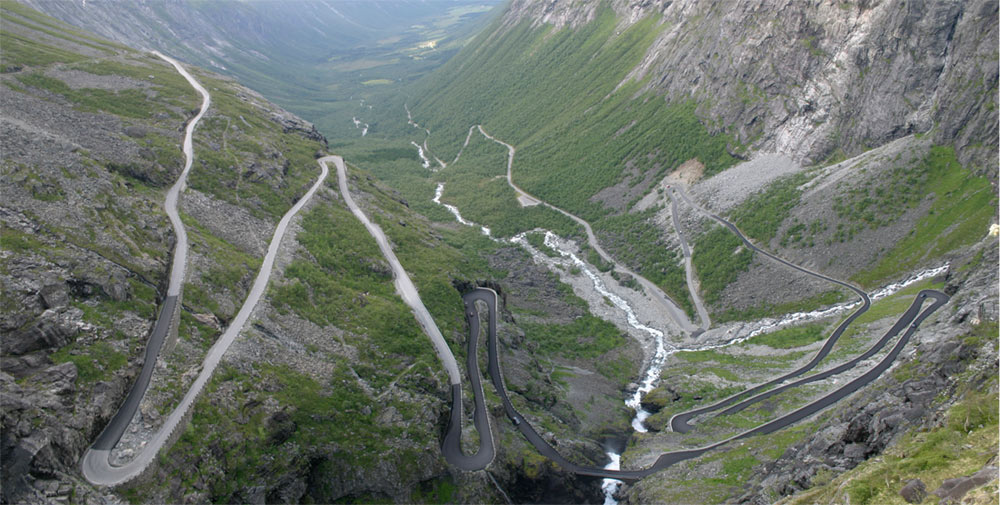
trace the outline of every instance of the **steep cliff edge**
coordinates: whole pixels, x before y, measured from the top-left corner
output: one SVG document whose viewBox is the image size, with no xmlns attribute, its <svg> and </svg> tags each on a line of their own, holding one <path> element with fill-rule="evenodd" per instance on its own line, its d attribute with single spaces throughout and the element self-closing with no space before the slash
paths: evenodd
<svg viewBox="0 0 1000 505">
<path fill-rule="evenodd" d="M 997 1 L 987 0 L 970 2 L 840 1 L 807 3 L 784 0 L 751 0 L 722 4 L 685 0 L 633 1 L 619 0 L 611 2 L 622 30 L 648 16 L 657 16 L 663 29 L 627 78 L 646 79 L 644 87 L 665 94 L 670 101 L 697 100 L 699 115 L 712 131 L 728 131 L 755 150 L 778 151 L 807 164 L 835 156 L 850 156 L 912 133 L 930 133 L 938 144 L 954 145 L 961 161 L 987 167 L 996 166 L 997 107 Z M 537 25 L 578 28 L 595 19 L 599 3 L 518 0 L 512 3 L 502 22 L 509 28 L 526 19 Z"/>
</svg>

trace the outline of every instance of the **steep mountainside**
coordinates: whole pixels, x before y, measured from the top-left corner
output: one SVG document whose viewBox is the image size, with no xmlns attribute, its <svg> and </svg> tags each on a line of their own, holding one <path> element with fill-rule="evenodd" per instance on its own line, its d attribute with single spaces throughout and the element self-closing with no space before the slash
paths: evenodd
<svg viewBox="0 0 1000 505">
<path fill-rule="evenodd" d="M 434 156 L 447 161 L 461 151 L 469 126 L 478 125 L 517 148 L 513 179 L 526 191 L 592 221 L 605 247 L 691 311 L 677 234 L 672 229 L 666 177 L 691 159 L 678 180 L 706 183 L 691 189 L 714 211 L 727 212 L 756 239 L 799 261 L 870 285 L 907 274 L 913 267 L 931 264 L 940 253 L 978 239 L 990 221 L 996 174 L 996 51 L 996 2 L 933 8 L 919 22 L 898 16 L 907 10 L 892 4 L 840 4 L 828 7 L 745 5 L 735 11 L 699 2 L 642 3 L 514 2 L 500 19 L 465 50 L 417 86 L 408 104 L 411 117 L 430 132 L 426 142 Z M 731 263 L 722 254 L 739 246 L 721 230 L 713 232 L 704 217 L 682 205 L 694 248 L 694 261 L 704 293 L 721 317 L 758 305 L 777 305 L 824 294 L 822 285 L 778 292 L 753 279 L 792 279 L 746 252 Z M 933 190 L 940 183 L 965 179 L 970 173 L 981 177 L 950 188 L 977 201 L 952 212 L 906 250 L 887 254 L 918 222 L 943 210 L 928 207 L 936 193 L 939 206 L 952 206 Z M 467 214 L 489 206 L 478 191 L 463 192 L 452 182 L 452 197 Z M 519 231 L 533 228 L 538 221 L 523 216 L 518 227 L 494 214 L 482 223 Z M 406 136 L 401 119 L 385 114 L 372 130 Z M 757 160 L 734 172 L 724 172 L 740 158 Z M 941 247 L 926 249 L 928 239 L 944 231 Z M 747 268 L 758 273 L 726 291 Z M 977 229 L 955 242 L 958 228 Z M 819 168 L 857 154 L 852 160 Z M 727 51 L 710 50 L 725 43 Z"/>
<path fill-rule="evenodd" d="M 996 235 L 989 230 L 997 221 L 997 3 L 993 2 L 915 4 L 911 2 L 801 3 L 741 2 L 733 6 L 700 2 L 514 2 L 491 28 L 372 123 L 374 133 L 411 139 L 429 164 L 377 172 L 414 200 L 438 184 L 440 200 L 504 237 L 541 226 L 582 243 L 583 232 L 572 223 L 516 201 L 522 190 L 590 221 L 605 250 L 660 286 L 693 315 L 688 299 L 701 295 L 712 314 L 713 327 L 697 337 L 699 343 L 717 343 L 749 335 L 772 317 L 830 307 L 835 312 L 796 316 L 804 323 L 718 350 L 673 353 L 645 407 L 653 412 L 647 427 L 660 433 L 635 435 L 623 457 L 623 466 L 640 469 L 661 453 L 722 439 L 831 392 L 844 378 L 809 385 L 742 412 L 703 418 L 691 440 L 666 430 L 671 416 L 692 407 L 711 403 L 804 364 L 843 317 L 834 306 L 854 299 L 848 292 L 784 267 L 751 250 L 707 215 L 715 212 L 734 222 L 753 242 L 797 264 L 873 290 L 935 268 L 938 276 L 919 286 L 945 288 L 953 296 L 948 313 L 937 316 L 903 354 L 899 371 L 880 379 L 842 407 L 825 412 L 796 428 L 737 444 L 629 488 L 624 497 L 635 503 L 766 502 L 821 483 L 871 457 L 920 427 L 937 429 L 943 439 L 954 435 L 938 422 L 957 397 L 987 409 L 986 432 L 995 421 L 995 405 L 969 392 L 979 386 L 996 391 L 995 344 L 973 336 L 996 333 Z M 917 293 L 913 286 L 880 302 L 853 327 L 819 368 L 831 368 L 874 344 Z M 967 462 L 945 466 L 928 478 L 936 482 L 990 465 L 990 441 L 977 439 L 975 458 L 961 451 L 940 456 Z M 852 502 L 874 503 L 894 496 L 916 469 L 904 466 L 879 488 L 870 480 L 852 496 Z M 511 162 L 482 140 L 483 131 L 517 149 Z M 685 287 L 684 236 L 691 247 L 696 290 Z M 582 251 L 595 269 L 612 268 L 583 244 Z M 505 164 L 517 189 L 502 183 Z M 674 341 L 693 349 L 698 346 L 675 334 Z M 644 313 L 653 323 L 664 314 Z"/>
<path fill-rule="evenodd" d="M 636 2 L 620 0 L 609 3 L 618 16 L 617 32 L 655 16 L 663 27 L 625 79 L 644 80 L 644 89 L 655 89 L 670 101 L 697 100 L 699 117 L 714 131 L 726 131 L 754 149 L 780 152 L 806 162 L 817 162 L 832 156 L 851 156 L 909 134 L 930 132 L 936 143 L 955 146 L 963 163 L 975 160 L 980 167 L 996 167 L 997 112 L 994 106 L 997 89 L 997 2 L 989 0 L 966 2 L 910 2 L 906 1 L 840 2 L 741 1 L 724 5 L 693 0 Z M 541 26 L 581 28 L 599 15 L 601 3 L 513 1 L 501 24 L 509 29 L 523 22 Z"/>
<path fill-rule="evenodd" d="M 3 499 L 5 503 L 125 499 L 139 502 L 392 500 L 401 502 L 500 501 L 504 493 L 520 501 L 589 501 L 600 495 L 596 483 L 557 473 L 507 426 L 496 426 L 496 437 L 505 441 L 489 474 L 466 475 L 446 466 L 439 449 L 449 409 L 446 376 L 428 341 L 393 288 L 392 275 L 374 242 L 343 204 L 333 177 L 312 199 L 283 242 L 269 290 L 179 431 L 142 477 L 112 490 L 92 487 L 80 475 L 80 459 L 124 399 L 140 369 L 149 331 L 164 299 L 174 237 L 163 209 L 164 194 L 181 172 L 183 131 L 201 100 L 189 84 L 164 60 L 81 32 L 12 2 L 2 7 L 3 196 L 2 262 Z M 462 226 L 431 224 L 357 165 L 350 165 L 350 189 L 367 214 L 384 229 L 457 355 L 466 331 L 460 294 L 478 281 L 518 273 L 499 289 L 505 300 L 504 359 L 513 369 L 506 380 L 520 409 L 545 425 L 575 459 L 601 465 L 605 457 L 597 439 L 626 429 L 629 414 L 618 397 L 641 361 L 641 351 L 617 327 L 586 313 L 586 303 L 513 244 L 497 244 Z M 115 465 L 135 457 L 197 377 L 204 355 L 241 308 L 278 219 L 311 186 L 320 171 L 314 157 L 326 149 L 325 139 L 309 124 L 227 78 L 191 67 L 213 101 L 194 133 L 194 163 L 179 205 L 190 244 L 179 311 L 140 408 L 111 457 Z M 524 326 L 550 335 L 544 347 L 524 342 Z"/>
<path fill-rule="evenodd" d="M 242 307 L 278 219 L 303 196 L 320 171 L 315 159 L 331 148 L 348 161 L 345 189 L 385 234 L 453 354 L 463 363 L 469 330 L 461 295 L 480 285 L 500 293 L 499 351 L 504 383 L 520 416 L 511 415 L 487 387 L 485 402 L 497 457 L 482 471 L 465 472 L 447 464 L 440 445 L 450 419 L 449 379 L 429 340 L 394 287 L 393 270 L 331 176 L 291 225 L 267 291 L 183 424 L 141 477 L 113 489 L 94 488 L 79 475 L 80 457 L 120 404 L 139 371 L 148 333 L 163 302 L 174 237 L 163 210 L 164 195 L 182 169 L 181 139 L 201 100 L 188 83 L 161 59 L 79 31 L 13 2 L 2 3 L 0 101 L 3 105 L 1 301 L 3 502 L 127 500 L 133 502 L 660 503 L 897 502 L 917 487 L 950 499 L 974 487 L 973 497 L 996 497 L 998 259 L 997 192 L 997 2 L 649 1 L 513 0 L 469 45 L 443 47 L 432 66 L 393 66 L 398 42 L 331 57 L 331 44 L 368 45 L 374 34 L 350 13 L 399 5 L 379 17 L 391 27 L 408 26 L 435 2 L 314 2 L 157 2 L 118 3 L 34 2 L 39 8 L 96 27 L 140 47 L 163 46 L 250 77 L 267 97 L 296 100 L 339 126 L 329 144 L 313 126 L 230 79 L 192 67 L 213 98 L 193 137 L 195 162 L 179 205 L 191 244 L 178 316 L 139 410 L 111 457 L 114 464 L 133 459 L 198 375 L 204 356 Z M 526 424 L 574 465 L 644 469 L 666 452 L 700 449 L 780 418 L 870 376 L 882 362 L 889 368 L 841 401 L 777 431 L 736 440 L 624 486 L 568 472 L 521 436 Z M 676 422 L 675 415 L 720 401 L 792 372 L 799 378 L 763 389 L 760 400 Z M 362 94 L 326 108 L 331 71 L 352 85 L 406 91 Z M 896 322 L 926 289 L 946 303 L 919 323 Z M 462 447 L 469 454 L 477 444 L 472 387 L 464 378 Z M 401 34 L 407 45 L 453 25 L 443 22 Z M 870 309 L 858 314 L 857 290 L 872 294 Z M 416 61 L 437 51 L 433 43 L 405 56 Z M 472 16 L 460 8 L 445 18 Z"/>
</svg>

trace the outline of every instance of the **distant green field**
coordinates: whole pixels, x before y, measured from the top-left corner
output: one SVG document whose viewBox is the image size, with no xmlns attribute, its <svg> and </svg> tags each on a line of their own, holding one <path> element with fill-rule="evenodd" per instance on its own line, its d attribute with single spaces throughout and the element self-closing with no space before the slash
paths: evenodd
<svg viewBox="0 0 1000 505">
<path fill-rule="evenodd" d="M 416 120 L 433 131 L 429 146 L 436 155 L 449 160 L 459 151 L 470 125 L 483 124 L 487 131 L 518 148 L 513 179 L 531 193 L 592 221 L 609 211 L 589 198 L 599 190 L 621 181 L 626 162 L 639 171 L 653 170 L 661 176 L 690 158 L 700 159 L 709 175 L 728 167 L 735 161 L 725 150 L 731 139 L 724 135 L 713 135 L 696 119 L 693 101 L 664 102 L 664 98 L 642 91 L 644 83 L 626 79 L 627 74 L 640 60 L 662 27 L 654 15 L 618 32 L 616 16 L 610 9 L 603 9 L 594 21 L 575 29 L 551 30 L 524 23 L 505 30 L 494 26 L 438 70 L 415 86 L 410 107 Z"/>
</svg>

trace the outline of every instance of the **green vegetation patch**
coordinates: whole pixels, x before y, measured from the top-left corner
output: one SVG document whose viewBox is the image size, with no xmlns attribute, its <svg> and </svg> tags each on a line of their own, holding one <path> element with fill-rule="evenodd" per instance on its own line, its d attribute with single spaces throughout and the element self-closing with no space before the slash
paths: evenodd
<svg viewBox="0 0 1000 505">
<path fill-rule="evenodd" d="M 286 283 L 271 287 L 271 298 L 278 309 L 285 308 L 321 326 L 335 324 L 347 330 L 369 335 L 380 343 L 388 352 L 414 358 L 422 356 L 433 357 L 431 347 L 408 309 L 396 295 L 392 282 L 392 274 L 388 264 L 384 262 L 374 240 L 349 211 L 329 206 L 318 206 L 305 215 L 297 239 L 312 256 L 312 260 L 295 259 L 285 270 Z"/>
<path fill-rule="evenodd" d="M 211 114 L 200 123 L 195 135 L 195 161 L 188 179 L 191 187 L 227 202 L 247 208 L 258 217 L 275 221 L 304 194 L 315 181 L 320 171 L 315 154 L 325 147 L 320 143 L 291 132 L 284 133 L 265 111 L 251 104 L 241 91 L 224 81 L 199 76 L 199 80 L 207 87 L 213 89 Z"/>
<path fill-rule="evenodd" d="M 663 174 L 693 157 L 705 164 L 706 174 L 716 173 L 735 162 L 726 150 L 730 137 L 710 134 L 695 114 L 696 104 L 692 101 L 667 102 L 655 94 L 642 92 L 643 83 L 625 80 L 663 27 L 657 15 L 647 17 L 621 30 L 613 10 L 602 8 L 592 22 L 577 28 L 554 31 L 549 27 L 532 27 L 528 21 L 513 27 L 501 27 L 499 22 L 419 85 L 419 100 L 410 105 L 416 119 L 433 131 L 431 147 L 439 157 L 452 158 L 460 149 L 470 125 L 483 124 L 487 132 L 518 147 L 513 170 L 515 182 L 531 193 L 592 221 L 608 211 L 600 204 L 589 200 L 595 193 L 622 180 L 625 163 L 631 161 L 635 169 Z"/>
<path fill-rule="evenodd" d="M 50 45 L 41 43 L 3 29 L 0 33 L 0 44 L 4 48 L 0 60 L 0 72 L 9 72 L 24 66 L 34 67 L 47 65 L 55 63 L 69 63 L 82 60 L 84 56 Z M 5 7 L 14 2 L 3 2 Z"/>
<path fill-rule="evenodd" d="M 545 244 L 545 234 L 541 232 L 533 232 L 525 235 L 525 238 L 530 245 L 547 256 L 552 257 L 560 257 L 560 255 L 557 251 Z"/>
<path fill-rule="evenodd" d="M 34 234 L 25 233 L 15 229 L 0 224 L 0 246 L 3 250 L 18 253 L 42 252 L 45 246 Z"/>
<path fill-rule="evenodd" d="M 98 341 L 88 345 L 77 343 L 71 344 L 62 348 L 50 355 L 50 359 L 56 363 L 73 362 L 76 366 L 78 374 L 77 379 L 79 383 L 86 385 L 101 381 L 109 380 L 115 371 L 127 365 L 127 358 L 125 354 L 117 351 L 106 341 Z"/>
<path fill-rule="evenodd" d="M 343 359 L 337 359 L 329 382 L 320 382 L 285 365 L 257 364 L 245 373 L 224 364 L 216 373 L 193 409 L 193 416 L 177 443 L 159 457 L 164 480 L 181 483 L 185 489 L 202 488 L 213 501 L 230 501 L 250 487 L 266 483 L 277 484 L 272 477 L 311 468 L 319 475 L 337 474 L 349 468 L 369 468 L 387 459 L 398 465 L 416 462 L 428 442 L 426 430 L 378 423 L 376 419 L 382 408 L 392 406 L 405 415 L 413 414 L 407 404 L 391 401 L 384 405 L 376 403 L 365 393 Z M 318 502 L 332 502 L 331 486 L 318 483 L 309 492 L 308 498 Z M 237 413 L 212 398 L 218 394 L 229 396 L 238 407 Z M 276 413 L 263 406 L 274 401 L 282 407 Z M 134 494 L 138 498 L 149 489 L 138 489 Z M 387 441 L 396 441 L 399 445 L 391 448 Z M 190 472 L 192 465 L 202 470 Z"/>
<path fill-rule="evenodd" d="M 198 252 L 208 257 L 212 262 L 200 276 L 200 285 L 189 283 L 184 288 L 184 303 L 198 311 L 212 311 L 220 320 L 229 321 L 236 314 L 222 311 L 217 303 L 212 300 L 213 296 L 221 294 L 234 299 L 242 299 L 249 287 L 255 274 L 260 268 L 262 261 L 260 257 L 244 252 L 228 242 L 212 234 L 206 227 L 190 216 L 182 213 L 181 217 L 190 237 L 191 247 Z M 236 303 L 234 310 L 240 305 Z"/>
<path fill-rule="evenodd" d="M 783 177 L 771 184 L 764 190 L 751 196 L 731 212 L 732 221 L 738 226 L 745 235 L 766 246 L 776 234 L 779 228 L 788 216 L 791 210 L 799 203 L 802 192 L 800 186 L 809 180 L 810 176 L 804 172 Z"/>
<path fill-rule="evenodd" d="M 680 351 L 675 354 L 679 359 L 692 363 L 696 363 L 713 362 L 726 365 L 735 365 L 755 369 L 771 369 L 778 365 L 792 361 L 804 355 L 804 351 L 789 352 L 781 355 L 763 356 L 752 356 L 731 354 L 715 350 L 702 350 L 700 351 Z"/>
<path fill-rule="evenodd" d="M 528 341 L 536 343 L 540 352 L 547 355 L 557 355 L 569 358 L 594 359 L 624 344 L 626 338 L 619 329 L 610 323 L 588 313 L 567 324 L 550 324 L 522 323 Z"/>
<path fill-rule="evenodd" d="M 367 136 L 363 141 L 345 142 L 335 147 L 337 154 L 342 155 L 350 170 L 362 170 L 372 173 L 380 181 L 397 191 L 401 198 L 411 210 L 437 222 L 454 222 L 454 217 L 442 206 L 432 202 L 437 183 L 430 175 L 429 170 L 423 167 L 419 158 L 417 149 L 407 141 L 381 139 Z"/>
<path fill-rule="evenodd" d="M 516 191 L 509 186 L 505 178 L 508 155 L 506 148 L 474 131 L 459 159 L 437 174 L 436 178 L 447 182 L 441 201 L 455 205 L 466 219 L 489 227 L 496 237 L 509 237 L 521 232 L 541 228 L 551 230 L 563 236 L 582 236 L 582 231 L 578 225 L 567 217 L 548 207 L 541 205 L 522 207 L 518 201 Z M 449 214 L 446 219 L 453 221 L 454 217 Z"/>
<path fill-rule="evenodd" d="M 126 46 L 96 37 L 73 27 L 56 19 L 14 2 L 4 2 L 0 7 L 0 11 L 3 15 L 5 23 L 11 23 L 23 26 L 59 39 L 63 39 L 76 45 L 82 45 L 107 52 L 111 49 L 128 49 Z"/>
<path fill-rule="evenodd" d="M 604 217 L 593 226 L 600 235 L 602 243 L 612 255 L 658 286 L 666 293 L 692 318 L 695 314 L 695 310 L 686 281 L 685 271 L 681 263 L 681 255 L 669 246 L 661 230 L 651 221 L 656 210 L 652 208 L 640 213 L 626 214 Z"/>
<path fill-rule="evenodd" d="M 72 89 L 61 80 L 49 77 L 39 73 L 19 74 L 17 79 L 25 85 L 38 89 L 45 90 L 64 97 L 69 101 L 76 104 L 78 109 L 89 112 L 104 112 L 124 117 L 139 118 L 151 118 L 155 113 L 164 111 L 163 106 L 149 99 L 142 90 L 134 89 L 127 89 L 116 91 L 92 88 Z"/>
<path fill-rule="evenodd" d="M 743 345 L 765 345 L 777 349 L 790 349 L 805 346 L 824 339 L 827 336 L 825 331 L 828 325 L 819 323 L 784 328 L 774 332 L 757 336 L 745 342 Z"/>
<path fill-rule="evenodd" d="M 713 225 L 712 229 L 695 240 L 693 247 L 692 262 L 698 272 L 705 301 L 710 304 L 718 302 L 727 286 L 738 278 L 739 274 L 748 270 L 754 256 L 753 251 L 745 247 L 742 240 L 725 227 Z"/>
<path fill-rule="evenodd" d="M 952 147 L 933 147 L 921 164 L 913 168 L 914 177 L 918 177 L 919 189 L 915 194 L 922 195 L 933 192 L 934 200 L 927 215 L 921 219 L 907 237 L 897 243 L 871 268 L 855 275 L 851 279 L 867 287 L 873 286 L 902 272 L 911 271 L 920 264 L 975 242 L 986 235 L 990 221 L 996 218 L 997 208 L 997 197 L 988 179 L 975 176 L 958 162 Z"/>
<path fill-rule="evenodd" d="M 845 301 L 848 297 L 843 290 L 833 289 L 801 300 L 772 304 L 768 303 L 744 309 L 728 309 L 714 316 L 715 322 L 742 321 L 758 320 L 767 317 L 777 317 L 785 314 L 810 311 L 829 306 Z"/>
</svg>

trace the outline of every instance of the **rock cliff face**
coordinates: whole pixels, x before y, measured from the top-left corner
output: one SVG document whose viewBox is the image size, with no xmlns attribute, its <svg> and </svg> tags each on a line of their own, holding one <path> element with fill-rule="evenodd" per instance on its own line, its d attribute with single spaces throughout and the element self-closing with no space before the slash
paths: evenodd
<svg viewBox="0 0 1000 505">
<path fill-rule="evenodd" d="M 954 145 L 962 162 L 974 161 L 982 167 L 996 167 L 997 110 L 995 104 L 997 89 L 997 1 L 990 0 L 933 2 L 896 0 L 851 2 L 839 1 L 744 0 L 722 4 L 694 0 L 612 1 L 623 28 L 647 16 L 657 16 L 664 28 L 629 78 L 646 79 L 646 87 L 665 93 L 670 100 L 696 99 L 699 115 L 714 130 L 735 133 L 738 140 L 756 149 L 785 153 L 806 164 L 838 155 L 850 156 L 912 133 L 930 133 L 937 143 Z M 504 22 L 510 26 L 524 19 L 558 28 L 581 26 L 594 18 L 598 2 L 516 0 L 505 14 Z"/>
<path fill-rule="evenodd" d="M 583 143 L 652 137 L 667 124 L 638 105 L 665 94 L 671 106 L 687 103 L 710 131 L 729 133 L 734 141 L 673 160 L 776 151 L 782 168 L 743 165 L 691 186 L 692 195 L 719 213 L 740 209 L 752 192 L 802 172 L 800 164 L 847 158 L 794 179 L 784 216 L 760 242 L 800 264 L 849 278 L 888 258 L 887 244 L 926 239 L 893 267 L 869 276 L 867 283 L 882 282 L 930 262 L 952 262 L 945 286 L 955 301 L 931 320 L 897 370 L 843 405 L 786 431 L 691 462 L 695 483 L 681 464 L 622 492 L 630 502 L 770 501 L 816 484 L 818 475 L 846 470 L 882 451 L 913 427 L 929 426 L 945 406 L 935 399 L 996 377 L 996 348 L 963 335 L 996 315 L 996 238 L 981 238 L 995 215 L 938 203 L 963 199 L 995 206 L 993 186 L 953 169 L 952 155 L 996 183 L 997 3 L 986 0 L 959 2 L 741 0 L 736 2 L 513 0 L 501 21 L 501 28 L 533 23 L 570 31 L 615 11 L 588 46 L 612 47 L 630 24 L 643 27 L 626 44 L 645 53 L 576 112 L 557 96 L 536 108 L 529 89 L 518 117 L 486 92 L 444 96 L 483 116 L 454 126 L 459 145 L 471 123 L 496 120 L 511 131 L 531 121 L 548 128 L 542 109 L 566 122 L 520 150 L 516 161 L 574 139 Z M 78 458 L 121 401 L 137 371 L 144 341 L 160 299 L 173 238 L 161 209 L 162 193 L 179 172 L 179 136 L 197 97 L 159 60 L 69 29 L 9 3 L 4 8 L 5 53 L 0 80 L 3 140 L 0 273 L 3 500 L 35 502 L 108 498 L 78 478 Z M 596 483 L 562 472 L 528 446 L 492 404 L 499 458 L 487 472 L 461 475 L 445 465 L 437 449 L 447 410 L 444 376 L 407 308 L 398 300 L 382 257 L 331 186 L 321 190 L 285 242 L 270 290 L 195 409 L 189 426 L 148 475 L 120 492 L 131 499 L 155 502 L 426 501 L 588 501 L 600 496 Z M 367 213 L 384 227 L 455 350 L 467 338 L 458 293 L 477 278 L 502 291 L 507 309 L 500 333 L 508 387 L 544 435 L 575 461 L 606 464 L 599 442 L 620 438 L 630 419 L 620 400 L 642 354 L 636 343 L 592 321 L 578 331 L 588 305 L 516 247 L 486 241 L 473 230 L 416 215 L 403 197 L 352 165 L 349 185 Z M 213 105 L 195 137 L 197 161 L 182 206 L 193 242 L 179 328 L 116 458 L 128 459 L 192 380 L 204 353 L 240 306 L 276 220 L 316 177 L 314 154 L 327 146 L 314 127 L 228 79 L 196 70 L 213 94 Z M 175 26 L 189 26 L 203 44 L 185 49 L 209 59 L 269 61 L 258 49 L 275 35 L 274 26 L 321 27 L 321 19 L 282 18 L 265 27 L 259 12 L 218 18 L 232 24 L 218 28 L 177 2 L 138 2 L 107 28 L 119 39 L 179 44 Z M 664 374 L 664 383 L 712 375 L 710 381 L 663 388 L 645 404 L 663 410 L 653 432 L 632 437 L 624 457 L 627 465 L 656 452 L 702 443 L 714 427 L 689 438 L 661 431 L 670 409 L 740 389 L 777 373 L 782 353 L 758 344 L 748 358 L 709 353 Z M 601 162 L 596 171 L 629 170 L 615 187 L 608 177 L 590 179 L 593 215 L 629 216 L 631 202 L 646 194 L 668 248 L 677 249 L 665 201 L 670 170 L 658 139 L 635 150 L 628 144 Z M 743 316 L 813 296 L 823 305 L 826 285 L 797 286 L 758 257 L 730 283 L 714 308 L 740 309 Z M 578 134 L 575 122 L 593 111 L 622 123 Z M 97 15 L 82 2 L 43 2 L 64 16 Z M 139 17 L 165 12 L 179 24 L 156 24 L 169 33 L 147 34 Z M 684 211 L 683 223 L 694 239 L 708 234 L 704 215 Z M 620 76 L 638 81 L 614 107 L 602 110 Z M 374 165 L 394 150 L 352 145 Z M 507 84 L 506 68 L 474 67 L 471 72 Z M 615 255 L 651 237 L 622 233 Z M 248 46 L 233 51 L 226 30 L 246 31 Z M 605 335 L 557 342 L 564 330 Z M 562 44 L 574 64 L 594 59 Z M 943 224 L 927 218 L 935 212 L 957 219 Z M 615 49 L 592 53 L 615 63 Z"/>
</svg>

